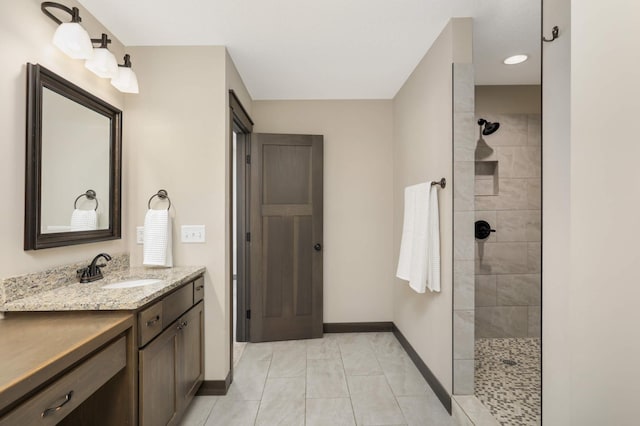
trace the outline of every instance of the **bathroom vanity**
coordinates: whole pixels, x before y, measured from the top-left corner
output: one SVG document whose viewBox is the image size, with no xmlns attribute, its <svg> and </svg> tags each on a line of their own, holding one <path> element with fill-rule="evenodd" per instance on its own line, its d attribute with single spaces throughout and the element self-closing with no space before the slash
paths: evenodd
<svg viewBox="0 0 640 426">
<path fill-rule="evenodd" d="M 84 284 L 72 283 L 11 300 L 2 305 L 6 316 L 0 325 L 0 426 L 31 424 L 154 425 L 177 424 L 204 379 L 204 267 L 176 267 L 169 269 L 126 268 L 109 272 L 104 280 Z M 125 287 L 143 282 L 145 286 Z"/>
</svg>

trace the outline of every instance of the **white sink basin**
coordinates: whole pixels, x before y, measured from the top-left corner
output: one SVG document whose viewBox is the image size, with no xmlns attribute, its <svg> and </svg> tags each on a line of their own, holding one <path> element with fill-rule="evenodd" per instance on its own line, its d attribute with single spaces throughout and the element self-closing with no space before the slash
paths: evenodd
<svg viewBox="0 0 640 426">
<path fill-rule="evenodd" d="M 130 288 L 151 285 L 156 284 L 162 281 L 158 279 L 137 279 L 135 280 L 131 280 L 115 282 L 101 287 L 107 289 L 115 289 Z"/>
</svg>

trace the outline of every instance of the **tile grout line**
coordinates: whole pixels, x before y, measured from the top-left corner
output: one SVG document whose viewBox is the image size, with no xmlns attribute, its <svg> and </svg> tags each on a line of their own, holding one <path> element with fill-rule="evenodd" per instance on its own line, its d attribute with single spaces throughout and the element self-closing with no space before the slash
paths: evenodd
<svg viewBox="0 0 640 426">
<path fill-rule="evenodd" d="M 405 421 L 405 425 L 406 423 L 408 426 L 408 422 L 402 409 L 397 398 L 399 398 L 398 397 L 393 390 L 389 381 L 386 374 L 382 368 L 383 367 L 380 367 L 383 374 L 382 374 L 385 379 L 385 381 L 389 387 L 393 396 L 396 403 L 400 412 L 400 413 Z M 373 351 L 377 362 L 379 363 L 378 354 L 374 351 Z"/>
<path fill-rule="evenodd" d="M 340 363 L 341 363 L 344 374 L 344 378 L 347 389 L 347 390 L 349 397 L 349 402 L 352 409 L 352 417 L 354 421 L 354 425 L 358 425 L 358 423 L 355 412 L 355 409 L 353 405 L 353 402 L 348 380 L 347 381 L 346 369 L 344 368 L 344 364 L 342 352 L 342 348 L 340 344 L 339 339 L 337 339 L 338 350 L 340 354 Z"/>
<path fill-rule="evenodd" d="M 268 380 L 269 374 L 273 359 L 273 347 L 274 346 L 270 345 L 271 351 L 271 355 L 269 359 L 269 367 L 267 368 L 267 372 L 264 381 L 263 389 L 262 390 L 260 400 L 258 401 L 258 405 L 256 413 L 256 416 L 254 420 L 254 426 L 257 424 L 258 416 L 262 402 L 262 400 L 266 386 L 266 381 Z"/>
</svg>

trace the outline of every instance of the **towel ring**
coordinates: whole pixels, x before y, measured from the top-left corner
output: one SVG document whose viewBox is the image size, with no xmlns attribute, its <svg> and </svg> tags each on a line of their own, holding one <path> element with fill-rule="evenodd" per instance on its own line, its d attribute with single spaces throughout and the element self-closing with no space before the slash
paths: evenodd
<svg viewBox="0 0 640 426">
<path fill-rule="evenodd" d="M 77 209 L 77 202 L 80 198 L 85 197 L 89 200 L 94 200 L 96 204 L 94 210 L 98 210 L 97 209 L 99 205 L 95 190 L 90 189 L 85 192 L 85 193 L 81 194 L 75 199 L 74 204 L 74 209 Z"/>
<path fill-rule="evenodd" d="M 168 211 L 171 207 L 171 201 L 166 190 L 162 189 L 160 189 L 157 193 L 151 196 L 148 202 L 148 209 L 151 209 L 151 205 L 150 205 L 153 198 L 157 197 L 163 200 L 166 199 L 169 203 L 169 205 L 167 209 Z"/>
</svg>

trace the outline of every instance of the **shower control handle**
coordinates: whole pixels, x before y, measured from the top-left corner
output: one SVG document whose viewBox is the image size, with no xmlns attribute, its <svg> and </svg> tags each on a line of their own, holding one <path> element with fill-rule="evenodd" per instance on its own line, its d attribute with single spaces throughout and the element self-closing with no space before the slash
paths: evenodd
<svg viewBox="0 0 640 426">
<path fill-rule="evenodd" d="M 487 221 L 481 220 L 475 221 L 475 238 L 479 240 L 484 240 L 489 237 L 491 232 L 496 232 Z"/>
</svg>

